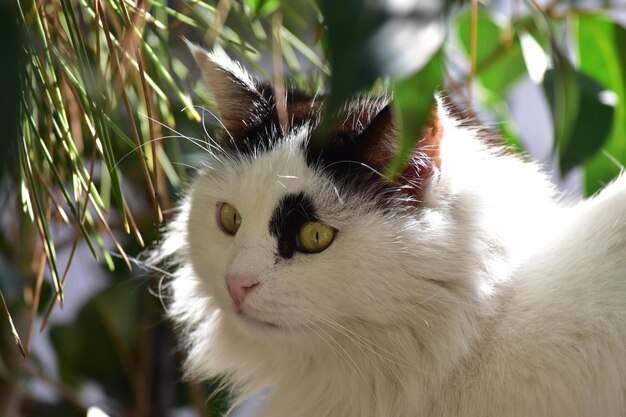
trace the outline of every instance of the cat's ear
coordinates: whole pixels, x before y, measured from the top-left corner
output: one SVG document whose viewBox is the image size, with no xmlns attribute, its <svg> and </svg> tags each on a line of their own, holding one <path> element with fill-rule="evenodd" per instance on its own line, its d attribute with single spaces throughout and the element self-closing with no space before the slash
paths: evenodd
<svg viewBox="0 0 626 417">
<path fill-rule="evenodd" d="M 399 142 L 397 126 L 394 120 L 391 102 L 382 108 L 378 112 L 365 127 L 356 140 L 359 144 L 360 151 L 358 156 L 360 161 L 379 172 L 384 172 L 397 153 Z M 443 130 L 436 105 L 432 111 L 427 125 L 421 137 L 417 141 L 413 150 L 412 156 L 403 172 L 397 177 L 397 181 L 420 182 L 432 174 L 433 169 L 440 166 L 439 148 Z"/>
<path fill-rule="evenodd" d="M 358 187 L 362 186 L 369 188 L 373 182 L 380 187 L 389 185 L 405 190 L 411 196 L 410 200 L 419 203 L 425 189 L 424 185 L 440 165 L 440 143 L 443 133 L 443 128 L 437 107 L 433 108 L 429 121 L 421 136 L 417 141 L 405 168 L 390 182 L 382 177 L 399 150 L 398 131 L 392 109 L 393 105 L 383 98 L 366 99 L 361 98 L 346 106 L 346 111 L 337 118 L 342 121 L 331 136 L 329 141 L 321 147 L 313 140 L 307 148 L 307 157 L 310 164 L 318 164 L 329 173 L 342 181 L 348 180 Z"/>
<path fill-rule="evenodd" d="M 217 105 L 220 121 L 223 126 L 226 135 L 235 138 L 257 119 L 263 117 L 265 111 L 269 111 L 269 105 L 258 89 L 252 77 L 240 64 L 232 60 L 222 51 L 209 52 L 187 41 L 188 47 L 201 71 L 204 80 Z"/>
</svg>

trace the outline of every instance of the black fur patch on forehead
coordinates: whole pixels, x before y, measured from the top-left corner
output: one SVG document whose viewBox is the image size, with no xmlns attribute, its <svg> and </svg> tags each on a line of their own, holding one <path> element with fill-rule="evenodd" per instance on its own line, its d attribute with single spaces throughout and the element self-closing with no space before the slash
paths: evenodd
<svg viewBox="0 0 626 417">
<path fill-rule="evenodd" d="M 280 201 L 274 210 L 269 225 L 270 234 L 277 239 L 278 256 L 284 259 L 288 259 L 294 256 L 297 249 L 297 236 L 300 228 L 303 223 L 317 220 L 312 199 L 302 192 L 295 194 L 286 194 Z"/>
<path fill-rule="evenodd" d="M 250 108 L 249 112 L 258 112 L 255 116 L 235 128 L 231 127 L 228 132 L 222 132 L 223 139 L 232 151 L 245 155 L 253 155 L 257 153 L 270 150 L 283 139 L 285 135 L 300 128 L 307 123 L 312 123 L 317 120 L 322 105 L 322 101 L 316 100 L 314 96 L 296 89 L 287 89 L 286 104 L 289 124 L 287 132 L 282 132 L 280 127 L 273 86 L 267 83 L 257 83 L 256 89 L 263 101 Z"/>
<path fill-rule="evenodd" d="M 320 168 L 334 179 L 337 183 L 360 187 L 385 186 L 382 176 L 387 164 L 395 153 L 396 135 L 396 129 L 389 106 L 384 98 L 371 98 L 357 101 L 353 107 L 347 109 L 344 117 L 333 132 L 327 137 L 322 145 L 312 141 L 307 145 L 305 152 L 308 165 Z"/>
<path fill-rule="evenodd" d="M 307 162 L 310 166 L 322 167 L 337 179 L 348 177 L 352 178 L 356 174 L 363 178 L 368 177 L 378 169 L 382 170 L 392 150 L 395 132 L 390 110 L 387 106 L 387 99 L 382 97 L 358 98 L 347 104 L 338 117 L 336 125 L 327 135 L 325 142 L 326 146 L 321 148 L 312 141 L 307 141 L 304 145 L 304 151 Z M 288 90 L 286 103 L 289 123 L 287 132 L 282 132 L 280 128 L 273 87 L 267 83 L 257 84 L 257 90 L 265 105 L 261 108 L 258 102 L 254 109 L 260 113 L 235 129 L 231 128 L 224 139 L 232 151 L 244 155 L 253 155 L 270 150 L 284 139 L 285 135 L 290 134 L 308 124 L 313 128 L 319 121 L 323 109 L 324 97 L 313 96 L 295 89 Z"/>
</svg>

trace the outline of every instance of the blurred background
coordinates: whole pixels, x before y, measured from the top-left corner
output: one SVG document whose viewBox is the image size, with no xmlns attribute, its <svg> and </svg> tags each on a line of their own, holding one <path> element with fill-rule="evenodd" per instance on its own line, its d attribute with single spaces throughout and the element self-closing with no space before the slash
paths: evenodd
<svg viewBox="0 0 626 417">
<path fill-rule="evenodd" d="M 329 94 L 329 108 L 337 107 L 356 92 L 395 89 L 394 110 L 401 125 L 400 153 L 388 171 L 398 170 L 418 138 L 437 90 L 445 90 L 456 104 L 474 112 L 518 151 L 530 153 L 572 199 L 593 194 L 622 170 L 626 159 L 626 0 L 570 1 L 508 0 L 504 1 L 368 0 L 0 0 L 0 120 L 4 129 L 0 141 L 0 416 L 98 416 L 101 411 L 113 416 L 221 416 L 228 410 L 228 392 L 217 391 L 217 380 L 199 384 L 183 382 L 179 364 L 181 357 L 160 300 L 160 280 L 168 273 L 146 265 L 143 254 L 159 240 L 159 232 L 206 154 L 201 145 L 216 124 L 213 104 L 184 45 L 184 38 L 208 48 L 222 49 L 260 77 Z"/>
</svg>

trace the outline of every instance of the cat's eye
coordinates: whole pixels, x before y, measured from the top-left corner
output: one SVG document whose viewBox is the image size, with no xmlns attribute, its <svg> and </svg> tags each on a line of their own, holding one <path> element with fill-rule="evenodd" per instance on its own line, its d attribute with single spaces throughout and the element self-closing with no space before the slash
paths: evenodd
<svg viewBox="0 0 626 417">
<path fill-rule="evenodd" d="M 324 224 L 317 222 L 306 222 L 300 227 L 298 235 L 298 249 L 307 253 L 318 253 L 328 248 L 334 239 L 335 233 L 334 229 Z"/>
<path fill-rule="evenodd" d="M 228 203 L 224 202 L 218 206 L 218 222 L 222 230 L 226 233 L 231 235 L 235 235 L 239 228 L 241 224 L 242 219 L 240 214 L 236 208 L 232 205 Z"/>
</svg>

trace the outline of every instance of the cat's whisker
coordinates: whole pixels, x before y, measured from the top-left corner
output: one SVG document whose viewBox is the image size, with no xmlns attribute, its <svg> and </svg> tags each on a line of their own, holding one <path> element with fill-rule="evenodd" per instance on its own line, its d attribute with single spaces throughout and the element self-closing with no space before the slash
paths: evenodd
<svg viewBox="0 0 626 417">
<path fill-rule="evenodd" d="M 229 130 L 217 115 L 216 115 L 210 110 L 202 106 L 198 105 L 194 105 L 193 107 L 195 108 L 199 108 L 213 117 L 220 125 L 224 130 L 231 140 L 233 141 L 235 140 L 233 136 Z"/>
<path fill-rule="evenodd" d="M 358 165 L 368 169 L 369 170 L 380 177 L 384 179 L 385 175 L 379 171 L 367 164 L 359 161 L 353 160 L 339 160 L 326 165 L 324 168 L 328 169 L 338 164 L 346 163 L 350 163 Z"/>
<path fill-rule="evenodd" d="M 333 186 L 333 190 L 335 193 L 339 201 L 343 206 L 345 203 L 345 202 L 342 198 L 337 187 L 335 186 Z"/>
<path fill-rule="evenodd" d="M 175 278 L 175 274 L 172 273 L 156 266 L 151 263 L 147 262 L 135 257 L 126 254 L 126 258 L 133 264 L 144 270 L 149 270 L 160 273 L 169 278 Z M 124 257 L 120 254 L 116 252 L 110 252 L 111 256 L 123 259 Z"/>
<path fill-rule="evenodd" d="M 214 171 L 216 168 L 203 161 L 201 161 L 201 162 L 204 167 L 204 168 L 209 170 Z"/>
<path fill-rule="evenodd" d="M 148 288 L 149 292 L 154 296 L 158 298 L 161 306 L 167 314 L 168 310 L 166 303 L 164 301 L 165 297 L 162 292 L 163 288 L 163 283 L 166 278 L 175 278 L 175 274 L 172 273 L 156 266 L 154 264 L 126 254 L 126 258 L 134 265 L 145 271 L 159 272 L 160 276 L 157 285 L 157 293 L 154 293 L 152 289 Z M 122 259 L 124 257 L 120 254 L 115 252 L 110 252 L 111 256 L 112 256 Z"/>
<path fill-rule="evenodd" d="M 172 162 L 173 165 L 181 166 L 189 169 L 196 170 L 198 169 L 198 167 L 188 164 L 187 164 L 180 162 Z"/>
<path fill-rule="evenodd" d="M 396 365 L 396 363 L 390 361 L 370 346 L 370 343 L 373 347 L 376 345 L 362 338 L 358 335 L 337 323 L 318 314 L 313 311 L 304 308 L 305 311 L 318 319 L 340 334 L 346 337 L 349 341 L 353 342 L 360 351 L 365 354 L 368 353 L 363 350 L 363 347 L 383 361 L 383 362 L 392 373 L 395 370 L 389 365 Z M 361 338 L 364 342 L 357 340 Z"/>
<path fill-rule="evenodd" d="M 287 191 L 289 191 L 289 188 L 283 183 L 279 180 L 277 180 L 277 183 L 281 186 Z"/>
<path fill-rule="evenodd" d="M 146 118 L 156 123 L 165 128 L 178 135 L 178 137 L 186 139 L 193 143 L 199 147 L 204 151 L 208 153 L 213 157 L 219 160 L 218 156 L 211 150 L 214 149 L 219 150 L 222 154 L 226 154 L 223 148 L 214 140 L 209 136 L 208 139 L 210 140 L 202 140 L 198 138 L 191 137 L 184 135 L 171 127 L 145 114 L 139 113 L 141 116 Z M 171 137 L 177 137 L 175 136 L 168 136 Z"/>
<path fill-rule="evenodd" d="M 157 138 L 152 139 L 145 142 L 140 145 L 136 146 L 125 154 L 114 164 L 112 169 L 114 169 L 124 160 L 131 155 L 136 153 L 136 151 L 145 145 L 158 141 L 165 139 L 184 139 L 189 141 L 203 150 L 204 151 L 210 151 L 202 146 L 203 142 L 196 138 L 186 137 L 188 136 L 169 135 L 171 136 L 164 136 Z"/>
<path fill-rule="evenodd" d="M 368 350 L 386 363 L 390 371 L 396 371 L 389 366 L 391 365 L 400 366 L 406 368 L 412 369 L 416 371 L 424 372 L 424 370 L 414 367 L 413 364 L 407 362 L 397 357 L 391 352 L 381 348 L 375 343 L 367 339 L 342 325 L 336 321 L 304 307 L 300 307 L 309 314 L 317 318 L 336 330 L 355 343 L 360 345 Z M 390 357 L 385 357 L 383 353 L 390 355 Z M 380 353 L 377 349 L 380 349 Z"/>
<path fill-rule="evenodd" d="M 188 137 L 180 132 L 164 123 L 159 121 L 156 119 L 151 117 L 151 116 L 144 114 L 140 112 L 139 115 L 147 119 L 172 132 L 181 137 Z M 201 143 L 205 143 L 202 141 L 198 138 L 191 138 L 198 141 Z"/>
<path fill-rule="evenodd" d="M 331 351 L 337 358 L 338 360 L 342 359 L 340 354 L 329 341 L 319 334 L 312 325 L 314 324 L 311 321 L 307 320 L 302 320 L 294 317 L 293 319 L 299 324 L 303 326 L 309 330 L 317 336 L 322 342 L 328 346 Z"/>
<path fill-rule="evenodd" d="M 441 293 L 441 291 L 438 291 L 429 296 L 425 299 L 417 304 L 422 305 L 424 304 L 433 298 Z"/>
<path fill-rule="evenodd" d="M 219 142 L 213 139 L 209 133 L 206 127 L 205 120 L 205 112 L 209 111 L 201 105 L 200 107 L 202 111 L 202 126 L 204 131 L 206 135 L 207 141 L 209 141 L 217 148 L 223 153 L 225 154 L 226 152 L 219 143 Z M 217 117 L 214 114 L 213 117 Z"/>
<path fill-rule="evenodd" d="M 370 383 L 361 369 L 356 362 L 338 341 L 334 340 L 330 334 L 329 334 L 318 324 L 312 321 L 307 322 L 310 324 L 309 329 L 317 335 L 321 339 L 326 342 L 329 347 L 331 347 L 330 341 L 331 343 L 332 341 L 339 350 L 344 353 L 343 357 L 347 359 L 356 372 L 362 380 L 364 384 L 369 390 L 371 395 L 375 395 L 372 388 Z M 325 334 L 329 338 L 326 339 L 318 333 L 315 329 L 316 329 Z M 338 359 L 341 359 L 342 355 L 337 350 L 333 349 L 338 355 Z"/>
</svg>

